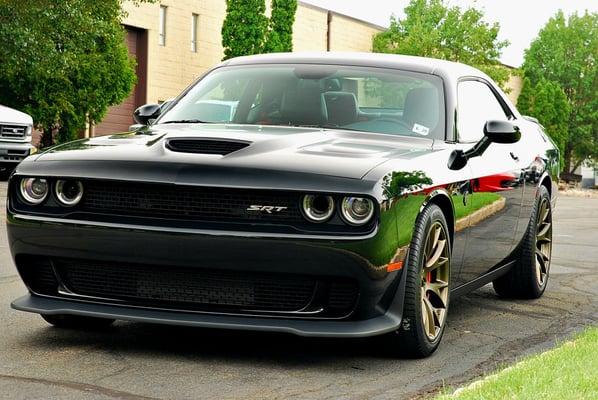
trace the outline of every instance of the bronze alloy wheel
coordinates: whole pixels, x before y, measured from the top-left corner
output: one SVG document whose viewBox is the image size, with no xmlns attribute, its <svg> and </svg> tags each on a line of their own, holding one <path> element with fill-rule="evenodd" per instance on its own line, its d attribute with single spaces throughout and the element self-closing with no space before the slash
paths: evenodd
<svg viewBox="0 0 598 400">
<path fill-rule="evenodd" d="M 551 209 L 548 203 L 550 201 L 546 198 L 542 198 L 539 208 L 536 227 L 536 246 L 535 250 L 536 266 L 536 278 L 539 286 L 542 287 L 545 285 L 550 265 L 552 245 L 552 216 Z"/>
<path fill-rule="evenodd" d="M 421 296 L 422 318 L 425 333 L 430 341 L 434 341 L 441 332 L 447 315 L 447 307 L 449 292 L 449 276 L 450 270 L 449 255 L 449 249 L 446 231 L 442 224 L 437 221 L 430 227 L 426 240 L 423 259 L 425 264 L 421 268 Z"/>
</svg>

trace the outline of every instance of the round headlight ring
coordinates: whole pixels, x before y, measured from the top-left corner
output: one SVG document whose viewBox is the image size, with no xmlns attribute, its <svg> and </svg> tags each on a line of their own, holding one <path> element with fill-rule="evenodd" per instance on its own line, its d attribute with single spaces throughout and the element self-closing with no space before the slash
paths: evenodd
<svg viewBox="0 0 598 400">
<path fill-rule="evenodd" d="M 334 201 L 331 196 L 319 195 L 306 195 L 303 197 L 302 208 L 303 213 L 310 222 L 319 223 L 323 223 L 330 219 L 334 212 Z"/>
<path fill-rule="evenodd" d="M 20 182 L 20 194 L 23 200 L 28 203 L 33 205 L 37 205 L 42 203 L 46 198 L 49 192 L 49 185 L 47 180 L 43 178 L 33 177 L 29 177 L 27 178 L 23 178 Z"/>
<path fill-rule="evenodd" d="M 55 188 L 55 194 L 58 201 L 61 205 L 69 207 L 75 206 L 79 203 L 83 196 L 83 185 L 80 181 L 76 180 L 57 180 Z"/>
<path fill-rule="evenodd" d="M 357 197 L 344 197 L 341 206 L 341 214 L 346 223 L 353 225 L 363 225 L 370 221 L 374 214 L 374 205 L 373 201 L 367 198 Z"/>
</svg>

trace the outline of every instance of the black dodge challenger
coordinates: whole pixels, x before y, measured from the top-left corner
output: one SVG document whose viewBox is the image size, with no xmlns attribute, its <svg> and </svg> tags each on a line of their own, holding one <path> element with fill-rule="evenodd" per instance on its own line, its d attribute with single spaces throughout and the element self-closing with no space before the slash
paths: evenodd
<svg viewBox="0 0 598 400">
<path fill-rule="evenodd" d="M 424 58 L 389 55 L 328 53 L 263 55 L 232 59 L 217 66 L 188 88 L 164 110 L 158 105 L 141 106 L 134 115 L 144 127 L 134 132 L 80 140 L 51 148 L 22 162 L 9 180 L 7 222 L 11 253 L 29 293 L 11 303 L 15 309 L 39 314 L 52 325 L 73 328 L 99 327 L 123 320 L 217 328 L 287 332 L 304 336 L 345 337 L 382 336 L 391 352 L 414 357 L 430 355 L 437 347 L 445 329 L 450 299 L 491 282 L 500 297 L 539 298 L 547 286 L 551 254 L 552 217 L 559 166 L 559 151 L 533 118 L 521 116 L 496 84 L 483 73 L 466 65 Z"/>
</svg>

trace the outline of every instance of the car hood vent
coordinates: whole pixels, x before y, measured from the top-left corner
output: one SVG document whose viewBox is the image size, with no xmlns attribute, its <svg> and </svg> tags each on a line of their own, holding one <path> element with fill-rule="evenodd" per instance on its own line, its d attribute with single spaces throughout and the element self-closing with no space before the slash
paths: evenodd
<svg viewBox="0 0 598 400">
<path fill-rule="evenodd" d="M 226 155 L 244 148 L 250 145 L 249 142 L 229 140 L 211 139 L 184 139 L 168 139 L 165 146 L 171 151 L 187 153 L 221 155 Z"/>
</svg>

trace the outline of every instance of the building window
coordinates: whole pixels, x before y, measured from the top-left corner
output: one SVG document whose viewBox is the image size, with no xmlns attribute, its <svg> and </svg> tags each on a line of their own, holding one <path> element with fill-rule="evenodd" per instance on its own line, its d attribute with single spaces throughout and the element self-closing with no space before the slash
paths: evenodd
<svg viewBox="0 0 598 400">
<path fill-rule="evenodd" d="M 198 26 L 198 18 L 199 18 L 198 14 L 192 14 L 191 29 L 191 51 L 193 52 L 197 52 L 197 46 Z"/>
<path fill-rule="evenodd" d="M 159 45 L 161 46 L 165 46 L 166 34 L 166 18 L 167 8 L 168 7 L 160 5 L 159 18 Z"/>
</svg>

